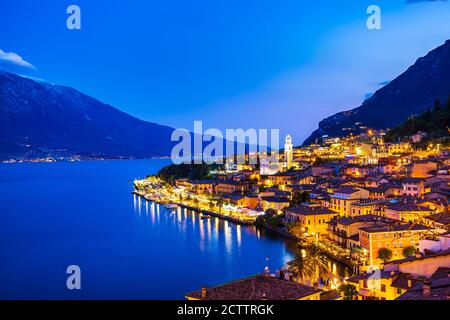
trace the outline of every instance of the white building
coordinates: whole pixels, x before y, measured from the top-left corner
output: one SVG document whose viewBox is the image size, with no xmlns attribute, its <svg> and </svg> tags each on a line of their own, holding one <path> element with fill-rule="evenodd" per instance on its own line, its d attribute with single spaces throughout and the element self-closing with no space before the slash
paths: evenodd
<svg viewBox="0 0 450 320">
<path fill-rule="evenodd" d="M 289 169 L 292 167 L 293 163 L 293 147 L 292 140 L 290 135 L 287 135 L 285 140 L 284 151 L 285 158 L 286 164 L 286 168 Z"/>
</svg>

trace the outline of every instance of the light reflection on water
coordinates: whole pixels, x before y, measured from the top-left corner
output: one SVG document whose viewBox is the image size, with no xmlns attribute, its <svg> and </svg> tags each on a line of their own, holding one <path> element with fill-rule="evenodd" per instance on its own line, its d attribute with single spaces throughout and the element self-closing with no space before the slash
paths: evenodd
<svg viewBox="0 0 450 320">
<path fill-rule="evenodd" d="M 199 238 L 199 248 L 203 251 L 217 246 L 212 244 L 222 240 L 227 253 L 231 254 L 235 245 L 239 249 L 242 244 L 242 236 L 243 228 L 249 235 L 256 235 L 259 239 L 261 236 L 261 231 L 252 226 L 243 226 L 230 222 L 226 220 L 222 220 L 217 217 L 206 217 L 198 212 L 179 207 L 172 210 L 167 209 L 161 205 L 144 199 L 139 196 L 133 195 L 134 211 L 140 216 L 142 203 L 145 202 L 146 215 L 148 216 L 150 206 L 150 220 L 152 224 L 156 224 L 162 221 L 166 222 L 171 221 L 175 224 L 181 226 L 182 232 L 187 232 L 187 228 L 198 230 Z M 286 255 L 284 261 L 290 259 L 290 255 Z"/>
<path fill-rule="evenodd" d="M 279 236 L 261 231 L 258 240 L 255 228 L 229 223 L 231 242 L 231 253 L 227 252 L 224 221 L 214 218 L 204 220 L 204 250 L 200 250 L 199 215 L 181 208 L 181 224 L 178 219 L 177 214 L 131 194 L 134 179 L 155 173 L 163 166 L 169 164 L 171 160 L 124 160 L 120 161 L 98 161 L 18 164 L 0 164 L 0 234 L 5 244 L 0 251 L 0 264 L 0 298 L 20 299 L 183 299 L 186 293 L 198 289 L 203 285 L 211 286 L 262 272 L 267 263 L 265 257 L 270 257 L 269 265 L 273 271 L 283 265 L 292 254 L 289 243 Z M 76 292 L 67 290 L 65 270 L 70 263 L 81 266 L 84 288 Z M 23 201 L 23 194 L 27 194 L 27 201 Z"/>
<path fill-rule="evenodd" d="M 244 226 L 214 217 L 205 218 L 203 214 L 184 208 L 179 207 L 173 210 L 167 209 L 161 205 L 150 202 L 152 210 L 152 224 L 171 220 L 176 225 L 178 230 L 185 234 L 195 230 L 198 232 L 198 246 L 201 252 L 209 252 L 223 246 L 226 253 L 231 257 L 234 250 L 239 250 L 243 244 L 243 238 L 242 233 L 244 232 L 249 235 L 253 235 L 260 240 L 264 237 L 268 237 L 273 236 L 271 232 L 251 226 Z M 327 258 L 330 272 L 336 276 L 349 277 L 351 274 L 350 270 L 340 262 Z M 288 249 L 283 256 L 282 260 L 284 264 L 291 260 L 293 255 L 297 249 L 297 243 L 286 239 Z M 140 201 L 138 200 L 137 209 L 135 205 L 135 212 L 140 213 Z M 155 206 L 158 213 L 158 220 L 156 223 L 154 217 Z M 264 258 L 268 261 L 270 257 Z M 149 202 L 145 200 L 147 206 Z M 160 216 L 160 206 L 162 211 Z M 282 264 L 277 267 L 282 267 Z"/>
</svg>

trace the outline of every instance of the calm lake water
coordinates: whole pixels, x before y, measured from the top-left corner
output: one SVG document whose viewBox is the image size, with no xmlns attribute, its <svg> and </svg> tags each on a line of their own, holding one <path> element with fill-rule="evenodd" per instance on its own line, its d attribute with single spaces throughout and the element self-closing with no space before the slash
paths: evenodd
<svg viewBox="0 0 450 320">
<path fill-rule="evenodd" d="M 291 258 L 295 245 L 275 235 L 214 218 L 201 220 L 197 214 L 186 210 L 179 210 L 173 213 L 161 206 L 136 199 L 131 193 L 133 179 L 154 173 L 170 160 L 134 160 L 130 161 L 100 161 L 21 164 L 0 164 L 0 299 L 183 299 L 185 293 L 198 289 L 204 285 L 211 286 L 260 272 L 268 265 L 272 271 L 280 267 Z M 70 265 L 78 265 L 81 269 L 81 290 L 67 290 L 66 285 L 66 268 Z"/>
</svg>

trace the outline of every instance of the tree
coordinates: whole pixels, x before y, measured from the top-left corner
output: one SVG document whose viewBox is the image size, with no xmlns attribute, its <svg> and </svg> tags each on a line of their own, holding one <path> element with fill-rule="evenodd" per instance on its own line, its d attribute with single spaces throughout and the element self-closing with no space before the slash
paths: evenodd
<svg viewBox="0 0 450 320">
<path fill-rule="evenodd" d="M 291 204 L 290 202 L 290 207 L 301 204 L 302 203 L 308 202 L 310 198 L 309 197 L 309 193 L 306 191 L 295 191 L 292 197 Z"/>
<path fill-rule="evenodd" d="M 415 255 L 415 251 L 416 251 L 414 247 L 412 246 L 408 246 L 410 247 L 405 247 L 402 252 L 403 256 L 406 258 L 410 257 Z"/>
<path fill-rule="evenodd" d="M 295 255 L 294 259 L 293 260 L 288 262 L 288 269 L 293 275 L 295 279 L 299 282 L 303 282 L 313 278 L 314 272 L 314 271 L 311 267 L 311 266 L 305 258 L 300 250 L 298 250 Z"/>
<path fill-rule="evenodd" d="M 319 166 L 322 165 L 326 163 L 326 160 L 323 159 L 319 157 L 316 157 L 314 163 L 315 166 Z"/>
<path fill-rule="evenodd" d="M 326 257 L 324 252 L 318 247 L 314 245 L 310 245 L 302 250 L 298 251 L 295 256 L 294 260 L 288 262 L 288 266 L 289 270 L 299 282 L 311 281 L 313 282 L 317 281 L 322 277 L 328 275 L 328 265 Z"/>
<path fill-rule="evenodd" d="M 441 106 L 441 103 L 439 99 L 436 99 L 434 105 L 434 109 L 435 111 L 440 110 Z"/>
<path fill-rule="evenodd" d="M 199 204 L 199 200 L 196 198 L 193 199 L 194 206 L 196 206 L 196 208 Z"/>
<path fill-rule="evenodd" d="M 215 204 L 211 201 L 209 201 L 208 205 L 211 211 L 212 209 L 213 211 L 214 205 Z"/>
<path fill-rule="evenodd" d="M 293 223 L 289 224 L 288 229 L 290 233 L 297 236 L 301 236 L 304 232 L 305 230 L 301 223 L 296 222 L 298 223 Z"/>
<path fill-rule="evenodd" d="M 224 199 L 221 197 L 220 196 L 217 200 L 216 204 L 219 209 L 219 211 L 220 213 L 224 205 Z"/>
<path fill-rule="evenodd" d="M 389 262 L 387 261 L 391 260 L 393 254 L 391 250 L 387 248 L 380 248 L 378 252 L 378 258 L 382 260 L 383 260 L 384 263 Z"/>
<path fill-rule="evenodd" d="M 272 227 L 279 227 L 282 222 L 282 219 L 280 215 L 272 215 L 267 219 L 267 223 Z"/>
<path fill-rule="evenodd" d="M 274 227 L 279 227 L 282 221 L 282 219 L 283 215 L 281 215 L 277 214 L 277 211 L 271 208 L 270 208 L 266 210 L 264 215 L 258 216 L 255 222 L 256 226 L 263 226 L 268 225 Z"/>
<path fill-rule="evenodd" d="M 398 126 L 390 130 L 389 131 L 386 136 L 386 141 L 396 141 L 402 138 L 411 136 L 420 131 L 426 132 L 427 136 L 421 143 L 416 143 L 417 147 L 423 148 L 423 144 L 426 145 L 431 141 L 439 139 L 439 143 L 443 144 L 449 139 L 448 123 L 450 123 L 450 97 L 443 106 L 439 100 L 435 101 L 434 107 L 429 108 L 423 113 L 415 117 L 411 117 Z"/>
<path fill-rule="evenodd" d="M 315 272 L 315 278 L 317 281 L 320 277 L 328 275 L 328 264 L 326 256 L 323 250 L 318 247 L 319 246 L 314 245 L 310 245 L 305 249 L 306 251 L 306 255 L 307 261 L 314 266 Z"/>
<path fill-rule="evenodd" d="M 188 179 L 199 180 L 208 178 L 210 175 L 210 169 L 214 167 L 212 167 L 205 163 L 200 164 L 180 164 L 178 165 L 172 164 L 162 168 L 156 175 L 162 180 L 169 183 L 173 183 L 177 179 Z"/>
<path fill-rule="evenodd" d="M 450 96 L 449 96 L 447 101 L 445 105 L 445 108 L 448 110 L 450 110 Z"/>
<path fill-rule="evenodd" d="M 338 291 L 344 298 L 344 300 L 354 300 L 354 297 L 356 297 L 358 293 L 358 292 L 355 285 L 350 284 L 343 284 L 339 286 Z"/>
</svg>

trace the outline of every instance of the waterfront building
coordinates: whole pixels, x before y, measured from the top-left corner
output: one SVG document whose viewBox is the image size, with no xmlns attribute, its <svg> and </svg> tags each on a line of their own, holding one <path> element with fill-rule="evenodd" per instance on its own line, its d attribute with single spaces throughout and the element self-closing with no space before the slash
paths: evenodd
<svg viewBox="0 0 450 320">
<path fill-rule="evenodd" d="M 244 207 L 248 208 L 253 209 L 257 208 L 259 204 L 259 200 L 257 196 L 255 195 L 230 194 L 224 194 L 223 197 L 226 202 L 234 205 L 240 207 Z"/>
<path fill-rule="evenodd" d="M 340 217 L 332 221 L 328 222 L 328 228 L 327 230 L 329 239 L 334 241 L 344 248 L 351 249 L 351 241 L 356 241 L 359 248 L 359 232 L 360 228 L 372 226 L 377 224 L 390 222 L 392 220 L 375 215 L 370 214 L 366 215 L 362 215 L 350 217 Z"/>
<path fill-rule="evenodd" d="M 238 192 L 243 192 L 247 190 L 248 190 L 248 184 L 242 182 L 230 180 L 225 180 L 221 181 L 217 181 L 217 183 L 215 187 L 215 192 L 219 194 L 233 193 Z"/>
<path fill-rule="evenodd" d="M 289 198 L 281 196 L 269 196 L 265 197 L 261 197 L 261 206 L 264 211 L 269 210 L 267 209 L 272 209 L 280 213 L 285 208 L 289 206 L 290 202 Z"/>
<path fill-rule="evenodd" d="M 212 194 L 214 191 L 214 180 L 193 180 L 183 179 L 179 179 L 175 181 L 175 186 L 184 188 L 188 191 L 191 191 L 199 194 L 206 193 Z"/>
<path fill-rule="evenodd" d="M 398 259 L 403 257 L 403 249 L 407 247 L 413 247 L 418 249 L 419 245 L 419 239 L 425 235 L 428 231 L 428 228 L 422 225 L 398 224 L 399 225 L 383 224 L 380 224 L 368 227 L 363 227 L 359 229 L 359 238 L 361 247 L 367 251 L 367 259 L 370 266 L 379 266 L 383 264 L 383 260 L 379 258 L 379 249 L 389 249 L 392 253 L 392 259 Z"/>
<path fill-rule="evenodd" d="M 327 235 L 328 222 L 337 217 L 338 215 L 337 213 L 327 208 L 314 204 L 303 204 L 292 208 L 287 209 L 285 218 L 286 222 L 291 223 L 298 223 L 304 230 L 305 234 L 313 235 L 317 234 L 322 235 Z"/>
</svg>

